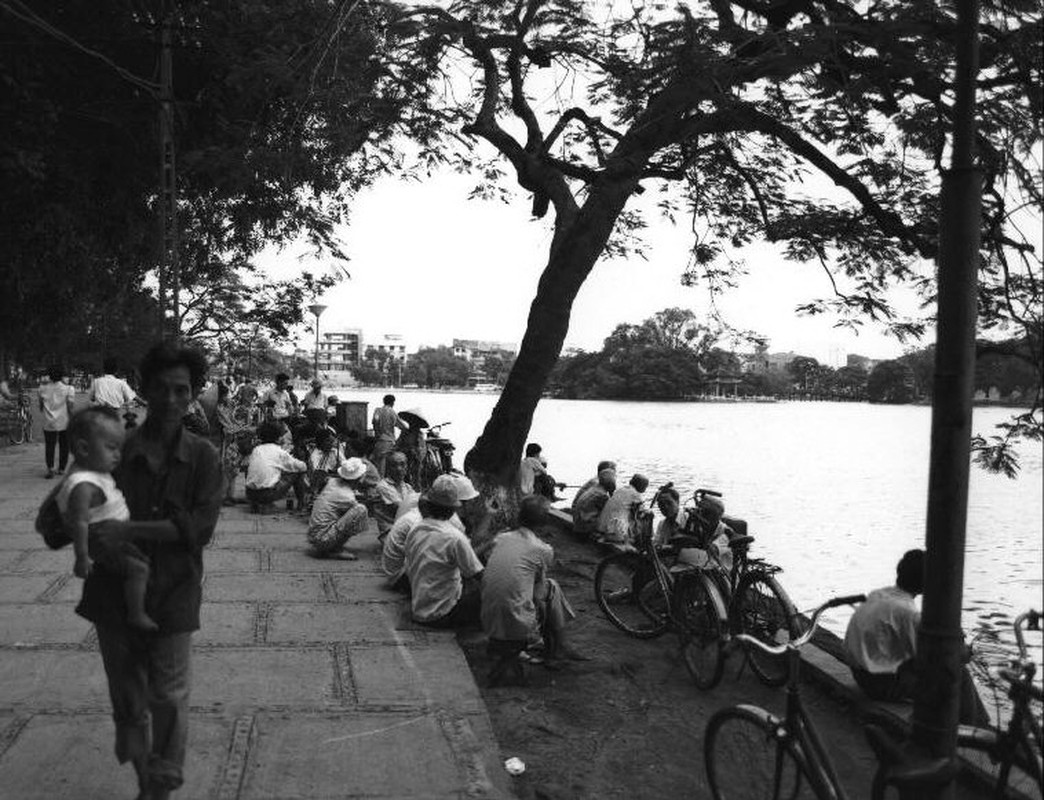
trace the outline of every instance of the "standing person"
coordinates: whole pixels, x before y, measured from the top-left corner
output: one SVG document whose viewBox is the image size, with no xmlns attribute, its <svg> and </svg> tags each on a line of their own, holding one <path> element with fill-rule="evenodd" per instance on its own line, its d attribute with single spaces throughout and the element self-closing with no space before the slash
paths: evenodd
<svg viewBox="0 0 1044 800">
<path fill-rule="evenodd" d="M 550 500 L 540 495 L 530 495 L 522 498 L 519 505 L 518 528 L 497 534 L 483 575 L 481 595 L 481 616 L 483 629 L 489 638 L 492 649 L 513 644 L 516 651 L 542 642 L 547 658 L 581 658 L 566 641 L 565 627 L 576 615 L 557 582 L 548 576 L 554 561 L 553 548 L 537 536 L 534 530 L 547 522 Z"/>
<path fill-rule="evenodd" d="M 298 409 L 298 401 L 289 381 L 289 376 L 284 373 L 278 373 L 275 378 L 275 386 L 266 393 L 262 399 L 262 403 L 271 404 L 272 412 L 272 419 L 284 423 L 292 416 L 296 416 Z"/>
<path fill-rule="evenodd" d="M 370 458 L 382 477 L 385 472 L 387 455 L 394 449 L 396 436 L 396 428 L 406 432 L 410 429 L 399 417 L 394 409 L 395 399 L 394 395 L 388 394 L 383 397 L 383 406 L 375 410 L 372 419 L 372 428 L 376 439 Z"/>
<path fill-rule="evenodd" d="M 478 579 L 484 569 L 468 539 L 450 520 L 461 506 L 454 478 L 448 474 L 436 477 L 431 487 L 422 497 L 425 502 L 421 507 L 422 519 L 408 533 L 404 544 L 405 570 L 411 589 L 411 611 L 414 621 L 436 628 L 451 628 L 479 624 L 481 598 Z"/>
<path fill-rule="evenodd" d="M 99 405 L 115 409 L 119 412 L 127 411 L 128 406 L 137 399 L 137 395 L 127 382 L 116 375 L 117 363 L 114 358 L 106 358 L 103 362 L 103 374 L 95 379 L 92 383 L 89 395 L 89 400 L 92 405 Z"/>
<path fill-rule="evenodd" d="M 61 367 L 53 366 L 48 371 L 49 383 L 40 387 L 38 394 L 39 409 L 42 413 L 42 425 L 45 443 L 46 478 L 50 479 L 56 474 L 60 475 L 64 473 L 69 457 L 69 447 L 66 430 L 75 407 L 75 389 L 64 381 L 64 376 Z M 58 466 L 55 472 L 55 450 L 56 444 L 58 449 Z"/>
<path fill-rule="evenodd" d="M 239 446 L 240 438 L 252 432 L 252 428 L 248 425 L 237 423 L 232 412 L 230 387 L 223 383 L 218 383 L 218 400 L 215 412 L 218 432 L 220 436 L 220 455 L 226 488 L 224 503 L 229 506 L 237 502 L 234 496 L 234 485 L 242 464 L 243 456 Z"/>
<path fill-rule="evenodd" d="M 198 630 L 203 569 L 202 555 L 214 532 L 224 490 L 218 454 L 209 442 L 183 429 L 182 420 L 192 399 L 201 390 L 208 365 L 200 352 L 162 342 L 148 351 L 140 366 L 142 390 L 149 409 L 145 422 L 128 435 L 114 478 L 128 503 L 130 521 L 102 521 L 93 532 L 107 549 L 133 542 L 150 560 L 151 576 L 146 593 L 146 606 L 159 631 L 147 635 L 128 625 L 121 577 L 98 563 L 84 582 L 83 596 L 75 611 L 95 625 L 116 725 L 116 755 L 121 764 L 131 760 L 138 777 L 141 800 L 164 800 L 182 784 L 188 730 L 191 647 L 191 633 Z"/>
<path fill-rule="evenodd" d="M 322 392 L 323 384 L 322 380 L 316 378 L 311 381 L 311 389 L 300 399 L 300 406 L 302 411 L 306 411 L 310 408 L 322 409 L 325 415 L 328 397 Z"/>
<path fill-rule="evenodd" d="M 916 645 L 921 616 L 915 601 L 916 596 L 923 592 L 925 577 L 925 552 L 920 549 L 906 551 L 897 565 L 895 585 L 871 591 L 850 618 L 844 640 L 847 659 L 855 681 L 868 697 L 884 702 L 899 702 L 914 700 L 917 680 L 916 663 Z M 964 667 L 961 678 L 959 720 L 962 724 L 985 725 L 989 723 L 989 718 L 968 670 Z"/>
</svg>

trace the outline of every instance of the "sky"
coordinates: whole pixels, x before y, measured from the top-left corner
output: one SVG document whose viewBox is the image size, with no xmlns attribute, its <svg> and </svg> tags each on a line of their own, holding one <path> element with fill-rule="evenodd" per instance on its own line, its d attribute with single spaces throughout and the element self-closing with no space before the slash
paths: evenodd
<svg viewBox="0 0 1044 800">
<path fill-rule="evenodd" d="M 411 353 L 419 347 L 452 343 L 453 338 L 493 340 L 517 345 L 523 336 L 529 307 L 548 253 L 551 212 L 545 220 L 531 220 L 528 197 L 520 192 L 508 203 L 467 198 L 475 181 L 466 176 L 446 172 L 418 182 L 388 177 L 356 196 L 349 225 L 339 230 L 349 257 L 348 278 L 318 299 L 329 307 L 321 317 L 320 332 L 351 328 L 362 328 L 364 339 L 385 334 L 402 334 Z M 855 353 L 877 359 L 895 358 L 906 348 L 868 325 L 858 334 L 833 327 L 834 318 L 796 316 L 794 306 L 831 293 L 830 284 L 819 266 L 787 262 L 768 245 L 743 252 L 750 273 L 717 306 L 729 324 L 768 336 L 771 352 L 792 351 L 834 366 L 843 365 L 845 354 Z M 646 259 L 599 260 L 575 301 L 566 345 L 595 352 L 618 323 L 638 323 L 667 307 L 681 306 L 704 318 L 710 302 L 705 287 L 683 287 L 680 281 L 692 240 L 687 228 L 647 214 Z M 311 259 L 302 245 L 269 249 L 257 261 L 272 276 L 287 277 L 304 268 L 319 272 L 331 265 Z M 913 297 L 898 297 L 903 313 L 917 313 Z M 301 347 L 310 348 L 315 339 L 310 326 L 300 337 Z"/>
</svg>

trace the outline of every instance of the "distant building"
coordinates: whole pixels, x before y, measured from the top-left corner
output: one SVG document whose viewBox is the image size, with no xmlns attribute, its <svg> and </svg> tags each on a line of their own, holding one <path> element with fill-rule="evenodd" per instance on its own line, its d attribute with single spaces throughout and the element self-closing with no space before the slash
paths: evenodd
<svg viewBox="0 0 1044 800">
<path fill-rule="evenodd" d="M 800 355 L 790 351 L 782 353 L 772 353 L 766 354 L 765 359 L 767 366 L 767 371 L 785 371 L 791 362 L 792 362 Z"/>
<path fill-rule="evenodd" d="M 404 364 L 407 360 L 405 339 L 399 334 L 382 334 L 373 338 L 365 337 L 363 343 L 363 356 L 372 348 L 379 354 L 387 353 L 389 358 Z"/>
<path fill-rule="evenodd" d="M 320 373 L 337 373 L 346 372 L 359 364 L 361 355 L 362 330 L 358 329 L 349 329 L 323 333 L 318 348 L 318 367 Z"/>
<path fill-rule="evenodd" d="M 483 361 L 488 355 L 495 355 L 513 357 L 517 356 L 517 349 L 515 345 L 496 341 L 453 339 L 453 354 L 470 362 Z"/>
</svg>

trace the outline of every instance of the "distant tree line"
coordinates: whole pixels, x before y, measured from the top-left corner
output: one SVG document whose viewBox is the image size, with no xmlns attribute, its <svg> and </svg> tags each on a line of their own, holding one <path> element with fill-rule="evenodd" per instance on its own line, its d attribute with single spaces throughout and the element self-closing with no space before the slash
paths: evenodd
<svg viewBox="0 0 1044 800">
<path fill-rule="evenodd" d="M 860 366 L 830 367 L 809 356 L 797 356 L 782 369 L 747 370 L 742 355 L 716 346 L 717 333 L 699 324 L 693 312 L 671 307 L 636 325 L 621 324 L 607 337 L 600 351 L 560 358 L 549 380 L 549 391 L 556 397 L 575 399 L 674 400 L 719 392 L 741 396 L 800 396 L 871 401 L 877 403 L 905 403 L 931 400 L 934 371 L 934 345 L 911 351 L 896 359 L 879 362 L 868 371 Z M 1016 402 L 1032 402 L 1040 388 L 1038 371 L 1019 354 L 1019 341 L 996 342 L 981 342 L 976 375 L 976 389 Z"/>
</svg>

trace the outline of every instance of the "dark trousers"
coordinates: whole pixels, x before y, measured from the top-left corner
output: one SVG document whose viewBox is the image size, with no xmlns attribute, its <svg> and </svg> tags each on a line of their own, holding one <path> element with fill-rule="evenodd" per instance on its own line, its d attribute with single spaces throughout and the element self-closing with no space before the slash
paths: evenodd
<svg viewBox="0 0 1044 800">
<path fill-rule="evenodd" d="M 188 728 L 191 633 L 148 636 L 123 628 L 96 626 L 98 641 L 108 683 L 116 730 L 116 755 L 119 762 L 133 761 L 143 787 L 175 789 L 182 785 Z"/>
<path fill-rule="evenodd" d="M 64 430 L 58 431 L 44 430 L 45 448 L 45 460 L 47 469 L 51 471 L 54 467 L 55 446 L 57 442 L 59 456 L 58 469 L 64 471 L 67 465 L 69 453 L 67 431 Z"/>
<path fill-rule="evenodd" d="M 909 660 L 900 665 L 896 673 L 873 674 L 856 667 L 852 667 L 853 676 L 857 684 L 868 697 L 883 702 L 908 702 L 914 700 L 918 678 L 914 660 Z M 970 672 L 965 665 L 961 675 L 959 719 L 960 724 L 984 726 L 989 724 L 989 717 L 976 688 Z"/>
</svg>

